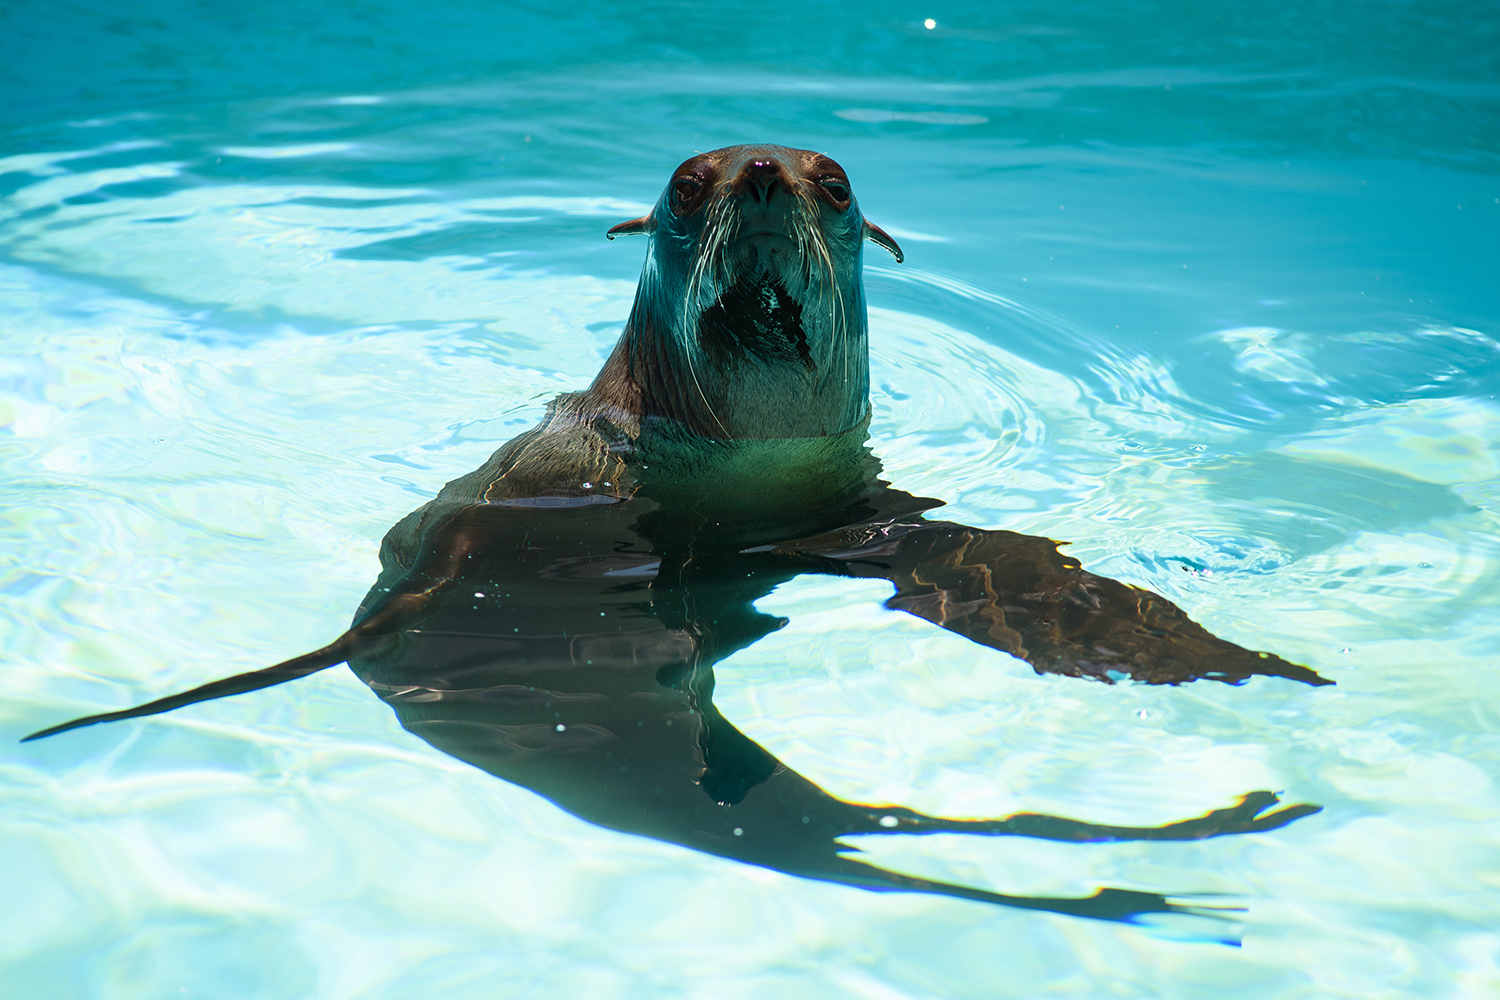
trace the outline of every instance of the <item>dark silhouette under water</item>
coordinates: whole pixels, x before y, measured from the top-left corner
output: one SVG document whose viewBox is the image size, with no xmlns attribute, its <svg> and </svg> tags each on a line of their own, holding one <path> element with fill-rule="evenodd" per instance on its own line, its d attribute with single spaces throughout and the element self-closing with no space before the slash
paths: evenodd
<svg viewBox="0 0 1500 1000">
<path fill-rule="evenodd" d="M 962 833 L 1069 841 L 1186 840 L 1275 829 L 1319 809 L 1311 804 L 1282 807 L 1272 792 L 1251 792 L 1234 805 L 1163 827 L 1118 827 L 1030 813 L 995 819 L 955 819 L 833 798 L 738 731 L 713 705 L 714 664 L 786 624 L 752 606 L 779 584 L 803 574 L 885 579 L 896 587 L 887 605 L 1019 658 L 1040 672 L 1174 684 L 1206 677 L 1236 684 L 1258 674 L 1327 684 L 1309 669 L 1216 638 L 1159 595 L 1090 573 L 1044 538 L 926 519 L 941 502 L 892 489 L 865 445 L 866 418 L 828 433 L 714 436 L 705 425 L 744 413 L 700 390 L 702 409 L 686 408 L 682 378 L 694 365 L 666 354 L 677 317 L 654 311 L 649 283 L 671 269 L 648 270 L 621 345 L 589 391 L 557 398 L 544 421 L 390 529 L 381 548 L 382 572 L 344 635 L 323 650 L 128 710 L 94 715 L 38 732 L 29 740 L 100 722 L 140 717 L 277 684 L 344 662 L 394 710 L 404 727 L 438 749 L 544 796 L 590 823 L 801 876 L 877 890 L 925 892 L 1107 920 L 1128 921 L 1153 913 L 1213 914 L 1219 911 L 1146 892 L 1107 888 L 1083 898 L 1017 896 L 903 875 L 858 860 L 842 837 L 864 834 Z M 815 288 L 739 261 L 693 325 L 716 378 L 732 381 L 736 356 L 802 378 L 849 361 L 849 340 L 857 340 L 854 393 L 868 392 L 862 303 L 855 270 L 834 337 L 815 327 Z M 813 175 L 771 146 L 723 153 L 721 199 L 775 206 L 775 193 Z M 679 175 L 658 206 L 655 225 L 689 220 L 692 189 Z M 845 184 L 824 179 L 822 197 L 836 212 L 859 214 Z M 849 409 L 838 399 L 809 406 L 818 421 Z M 762 371 L 757 394 L 778 390 Z M 653 394 L 669 396 L 670 414 L 651 402 Z M 790 210 L 785 229 L 810 224 Z M 664 364 L 680 381 L 662 386 Z"/>
<path fill-rule="evenodd" d="M 737 730 L 713 705 L 714 663 L 786 624 L 752 606 L 779 584 L 806 573 L 892 580 L 897 591 L 887 604 L 1022 658 L 1040 670 L 1095 676 L 1119 666 L 1121 652 L 1144 660 L 1141 679 L 1175 683 L 1206 675 L 1233 682 L 1261 672 L 1317 683 L 1309 671 L 1214 638 L 1157 595 L 1088 573 L 1047 539 L 924 519 L 922 511 L 936 504 L 886 487 L 873 477 L 831 504 L 823 496 L 782 525 L 756 524 L 723 497 L 674 495 L 666 506 L 651 501 L 649 486 L 623 502 L 564 496 L 525 498 L 532 502 L 430 505 L 394 527 L 381 551 L 384 570 L 347 636 L 323 651 L 137 708 L 79 720 L 38 735 L 103 721 L 137 717 L 283 682 L 343 660 L 395 710 L 405 728 L 442 751 L 540 794 L 591 823 L 802 876 L 875 889 L 927 892 L 1109 920 L 1129 920 L 1147 913 L 1212 912 L 1151 893 L 1107 888 L 1085 899 L 1015 896 L 903 875 L 858 861 L 838 838 L 858 834 L 962 833 L 1069 841 L 1184 840 L 1274 829 L 1318 809 L 1304 804 L 1268 812 L 1277 796 L 1254 792 L 1232 807 L 1163 827 L 1118 827 L 1029 813 L 991 820 L 930 817 L 901 807 L 844 802 L 825 793 Z"/>
</svg>

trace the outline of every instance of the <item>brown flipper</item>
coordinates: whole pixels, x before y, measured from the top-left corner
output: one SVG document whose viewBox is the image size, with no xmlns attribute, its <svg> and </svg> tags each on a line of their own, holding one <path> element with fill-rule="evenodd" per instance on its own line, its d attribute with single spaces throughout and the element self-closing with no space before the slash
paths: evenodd
<svg viewBox="0 0 1500 1000">
<path fill-rule="evenodd" d="M 152 716 L 195 704 L 259 690 L 291 681 L 339 664 L 355 656 L 376 652 L 396 633 L 415 624 L 434 596 L 456 577 L 463 560 L 473 551 L 474 541 L 463 536 L 470 519 L 462 515 L 483 509 L 484 504 L 462 509 L 438 524 L 424 540 L 425 544 L 415 564 L 390 591 L 361 613 L 353 626 L 331 644 L 273 666 L 214 681 L 190 690 L 127 709 L 82 717 L 28 734 L 19 742 L 27 742 L 95 724 Z"/>
<path fill-rule="evenodd" d="M 354 647 L 353 633 L 349 632 L 330 645 L 270 667 L 218 680 L 184 692 L 127 709 L 87 716 L 40 730 L 24 737 L 21 742 L 35 740 L 95 724 L 151 716 L 202 702 L 249 692 L 291 681 L 341 663 L 348 659 Z"/>
<path fill-rule="evenodd" d="M 898 589 L 886 605 L 922 618 L 981 644 L 1010 653 L 1044 672 L 1112 681 L 1127 679 L 1154 684 L 1174 684 L 1204 678 L 1239 684 L 1254 675 L 1279 676 L 1312 685 L 1333 684 L 1310 669 L 1268 653 L 1248 650 L 1213 635 L 1160 595 L 1085 571 L 1077 560 L 1062 554 L 1054 540 L 1007 531 L 982 530 L 950 522 L 899 523 L 855 527 L 780 546 L 777 551 L 820 558 L 830 570 L 846 575 L 890 579 Z"/>
</svg>

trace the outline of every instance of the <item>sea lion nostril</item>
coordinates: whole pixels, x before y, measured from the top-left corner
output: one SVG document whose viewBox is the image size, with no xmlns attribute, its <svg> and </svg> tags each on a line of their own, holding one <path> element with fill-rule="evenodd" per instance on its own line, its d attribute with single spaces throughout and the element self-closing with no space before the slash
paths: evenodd
<svg viewBox="0 0 1500 1000">
<path fill-rule="evenodd" d="M 743 168 L 741 173 L 742 189 L 748 192 L 755 201 L 762 204 L 768 204 L 782 184 L 781 170 L 779 164 L 773 160 L 754 160 Z"/>
</svg>

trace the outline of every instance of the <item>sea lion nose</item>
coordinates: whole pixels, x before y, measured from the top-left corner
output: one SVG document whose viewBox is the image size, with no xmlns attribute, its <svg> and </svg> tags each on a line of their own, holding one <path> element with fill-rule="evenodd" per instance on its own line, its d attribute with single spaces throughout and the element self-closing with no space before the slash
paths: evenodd
<svg viewBox="0 0 1500 1000">
<path fill-rule="evenodd" d="M 781 166 L 775 159 L 754 159 L 743 168 L 739 176 L 741 190 L 747 192 L 753 200 L 762 205 L 768 204 L 772 198 L 782 185 Z"/>
</svg>

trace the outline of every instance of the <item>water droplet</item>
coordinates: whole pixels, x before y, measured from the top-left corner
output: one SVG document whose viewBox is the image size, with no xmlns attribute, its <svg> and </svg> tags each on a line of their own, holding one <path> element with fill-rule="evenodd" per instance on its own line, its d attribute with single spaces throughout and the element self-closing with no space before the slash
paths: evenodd
<svg viewBox="0 0 1500 1000">
<path fill-rule="evenodd" d="M 899 820 L 894 815 L 887 815 L 880 818 L 879 825 L 885 828 L 896 828 L 899 824 Z"/>
<path fill-rule="evenodd" d="M 733 829 L 733 835 L 737 837 L 743 836 L 743 829 L 738 827 Z"/>
<path fill-rule="evenodd" d="M 929 18 L 924 20 L 924 26 L 927 30 L 931 30 L 935 29 L 936 25 L 935 19 Z"/>
<path fill-rule="evenodd" d="M 555 728 L 557 732 L 562 732 L 566 730 L 566 726 L 564 724 L 558 723 Z"/>
</svg>

